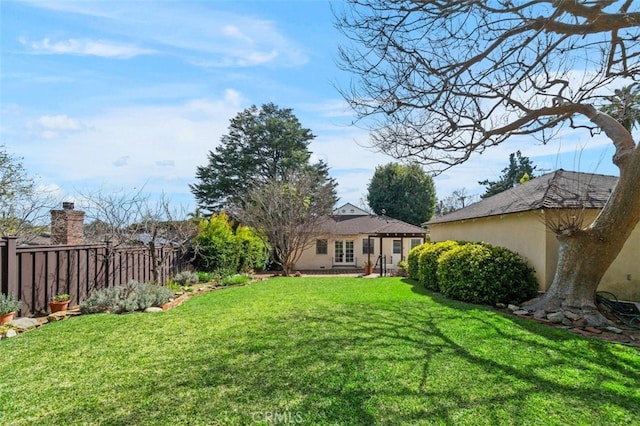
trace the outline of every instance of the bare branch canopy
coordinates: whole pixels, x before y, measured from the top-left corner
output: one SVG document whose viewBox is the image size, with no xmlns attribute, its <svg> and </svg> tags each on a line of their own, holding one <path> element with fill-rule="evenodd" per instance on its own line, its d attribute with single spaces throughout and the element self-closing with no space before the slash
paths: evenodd
<svg viewBox="0 0 640 426">
<path fill-rule="evenodd" d="M 561 125 L 603 129 L 607 134 L 621 132 L 616 121 L 602 116 L 597 107 L 611 90 L 604 91 L 619 79 L 636 80 L 640 71 L 640 12 L 636 1 L 619 1 L 411 1 L 352 0 L 348 9 L 337 15 L 337 25 L 353 43 L 340 48 L 340 65 L 355 76 L 350 86 L 341 92 L 359 116 L 372 130 L 372 143 L 378 149 L 397 158 L 412 158 L 441 169 L 465 162 L 471 154 L 498 144 L 515 135 L 534 135 L 546 143 Z M 634 147 L 632 139 L 616 136 L 617 159 L 623 161 L 626 152 Z"/>
</svg>

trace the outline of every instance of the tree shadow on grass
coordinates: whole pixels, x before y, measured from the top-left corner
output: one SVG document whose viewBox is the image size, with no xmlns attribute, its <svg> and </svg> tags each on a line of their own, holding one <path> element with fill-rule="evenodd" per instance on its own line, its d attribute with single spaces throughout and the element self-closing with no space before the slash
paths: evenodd
<svg viewBox="0 0 640 426">
<path fill-rule="evenodd" d="M 88 400 L 85 406 L 60 410 L 48 420 L 70 424 L 69 419 L 87 419 L 86 410 L 96 410 L 97 424 L 209 424 L 234 425 L 282 423 L 360 425 L 389 424 L 483 424 L 634 423 L 640 420 L 640 396 L 638 389 L 640 362 L 626 351 L 609 350 L 603 343 L 541 330 L 540 325 L 506 317 L 487 308 L 448 300 L 418 288 L 424 298 L 367 304 L 339 304 L 288 311 L 275 318 L 246 320 L 220 332 L 203 327 L 198 333 L 185 330 L 184 339 L 195 339 L 198 351 L 171 349 L 172 359 L 156 359 L 149 363 L 149 374 L 138 383 L 122 385 L 122 393 L 131 397 L 131 401 L 110 400 L 104 395 Z"/>
<path fill-rule="evenodd" d="M 573 333 L 564 328 L 539 323 L 530 319 L 518 317 L 498 310 L 489 305 L 477 305 L 450 299 L 440 293 L 426 289 L 416 281 L 408 278 L 401 281 L 411 287 L 412 292 L 430 297 L 434 301 L 444 306 L 448 306 L 464 312 L 491 312 L 504 318 L 504 324 L 513 324 L 531 334 L 542 336 L 545 340 L 554 339 L 549 342 L 568 342 L 568 351 L 572 350 L 571 343 L 585 344 L 592 349 L 609 356 L 605 356 L 608 360 L 607 366 L 625 368 L 624 364 L 615 364 L 618 357 L 614 354 L 620 349 L 621 344 L 614 342 L 605 341 L 596 337 L 590 338 Z M 506 338 L 518 339 L 512 334 L 504 334 L 504 328 L 493 322 L 487 325 Z M 629 373 L 635 379 L 640 380 L 640 372 L 636 371 L 637 374 Z M 556 345 L 553 345 L 552 350 L 563 350 Z M 543 345 L 546 343 L 536 341 L 535 345 Z M 531 343 L 530 339 L 526 339 L 523 343 Z M 640 357 L 640 350 L 637 355 Z"/>
<path fill-rule="evenodd" d="M 233 412 L 239 423 L 250 421 L 255 412 L 298 413 L 304 422 L 312 424 L 403 424 L 425 422 L 457 423 L 482 418 L 484 424 L 545 423 L 545 413 L 560 422 L 586 422 L 604 406 L 615 407 L 613 411 L 637 419 L 640 400 L 634 385 L 638 383 L 638 364 L 611 354 L 616 359 L 598 359 L 601 347 L 569 337 L 550 340 L 548 336 L 540 336 L 521 323 L 512 334 L 503 332 L 503 325 L 509 321 L 486 310 L 467 305 L 467 309 L 452 308 L 440 300 L 428 305 L 419 302 L 382 304 L 365 309 L 337 305 L 334 309 L 299 312 L 263 326 L 260 330 L 247 330 L 245 344 L 232 348 L 225 358 L 195 357 L 190 364 L 198 366 L 183 385 L 188 387 L 197 376 L 203 385 L 212 389 L 226 389 L 229 405 L 222 407 L 225 413 Z M 580 348 L 573 347 L 571 343 L 582 343 Z"/>
</svg>

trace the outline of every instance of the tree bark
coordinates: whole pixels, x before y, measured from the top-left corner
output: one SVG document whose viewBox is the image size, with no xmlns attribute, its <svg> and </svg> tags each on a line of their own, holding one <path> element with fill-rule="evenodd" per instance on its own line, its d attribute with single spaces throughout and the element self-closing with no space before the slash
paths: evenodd
<svg viewBox="0 0 640 426">
<path fill-rule="evenodd" d="M 620 178 L 609 199 L 593 223 L 584 229 L 565 232 L 559 235 L 559 258 L 553 282 L 544 295 L 527 303 L 529 309 L 552 311 L 567 309 L 584 316 L 590 325 L 603 325 L 609 321 L 598 311 L 595 298 L 599 283 L 611 264 L 615 260 L 632 232 L 640 221 L 640 146 L 633 142 L 630 132 L 614 119 L 593 109 L 588 109 L 586 114 L 592 121 L 600 126 L 610 138 L 616 148 L 613 161 L 620 168 Z"/>
</svg>

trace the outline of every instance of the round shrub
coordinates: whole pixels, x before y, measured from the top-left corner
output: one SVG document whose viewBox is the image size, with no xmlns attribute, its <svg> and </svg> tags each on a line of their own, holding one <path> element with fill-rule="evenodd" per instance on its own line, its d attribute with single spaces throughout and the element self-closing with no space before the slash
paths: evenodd
<svg viewBox="0 0 640 426">
<path fill-rule="evenodd" d="M 450 298 L 478 304 L 517 303 L 533 298 L 537 293 L 538 286 L 533 269 L 526 262 L 522 257 L 506 248 L 492 246 L 488 244 L 474 243 L 457 246 L 443 254 L 438 263 L 437 276 L 440 289 L 443 294 Z"/>
<path fill-rule="evenodd" d="M 197 273 L 192 271 L 183 271 L 175 275 L 173 279 L 174 282 L 179 285 L 184 286 L 191 284 L 199 283 L 199 277 Z"/>
<path fill-rule="evenodd" d="M 448 240 L 431 244 L 421 251 L 419 259 L 418 281 L 426 288 L 435 291 L 440 291 L 437 274 L 438 259 L 445 253 L 460 245 L 460 243 L 452 240 Z"/>
<path fill-rule="evenodd" d="M 408 266 L 407 269 L 408 273 L 408 277 L 417 281 L 419 277 L 419 258 L 422 251 L 431 245 L 431 243 L 424 243 L 413 248 L 409 251 L 407 258 L 407 262 Z"/>
</svg>

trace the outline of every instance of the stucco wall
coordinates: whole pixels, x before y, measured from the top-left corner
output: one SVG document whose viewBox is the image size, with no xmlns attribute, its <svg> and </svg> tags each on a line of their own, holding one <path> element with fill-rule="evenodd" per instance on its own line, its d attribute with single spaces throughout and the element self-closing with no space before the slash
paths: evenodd
<svg viewBox="0 0 640 426">
<path fill-rule="evenodd" d="M 493 245 L 507 247 L 523 256 L 534 269 L 541 290 L 546 289 L 548 271 L 546 262 L 547 238 L 543 216 L 537 211 L 468 220 L 430 225 L 431 241 L 457 240 L 470 241 L 483 241 Z"/>
<path fill-rule="evenodd" d="M 328 239 L 328 253 L 325 255 L 316 255 L 316 250 L 315 239 L 313 245 L 304 251 L 300 259 L 296 264 L 295 269 L 300 270 L 307 270 L 330 269 L 334 266 L 333 260 L 335 257 L 335 247 L 334 242 L 337 240 L 350 241 L 354 241 L 354 247 L 355 267 L 361 268 L 367 259 L 368 255 L 363 253 L 363 245 L 362 241 L 367 238 L 366 235 L 351 235 L 329 236 L 318 236 L 318 238 Z M 386 257 L 388 267 L 396 267 L 398 262 L 404 258 L 405 260 L 411 248 L 411 242 L 412 238 L 408 237 L 402 238 L 402 250 L 402 254 L 393 254 L 393 240 L 400 240 L 401 238 L 384 238 L 382 242 L 382 252 Z M 374 247 L 375 253 L 370 255 L 373 263 L 380 254 L 380 238 L 372 238 L 374 241 Z"/>
<path fill-rule="evenodd" d="M 602 280 L 598 290 L 613 292 L 620 300 L 628 300 L 640 302 L 640 224 L 635 229 L 623 247 L 622 251 L 607 271 Z"/>
<path fill-rule="evenodd" d="M 556 236 L 543 223 L 550 218 L 540 211 L 536 211 L 447 223 L 430 225 L 432 241 L 454 240 L 483 241 L 496 245 L 506 247 L 521 254 L 535 270 L 540 290 L 545 291 L 552 282 L 556 269 L 558 254 L 558 242 Z M 618 257 L 606 272 L 598 289 L 600 291 L 610 291 L 622 300 L 640 301 L 640 226 L 638 226 L 631 235 Z M 596 215 L 597 211 L 587 211 L 585 215 L 585 223 L 589 223 Z"/>
</svg>

